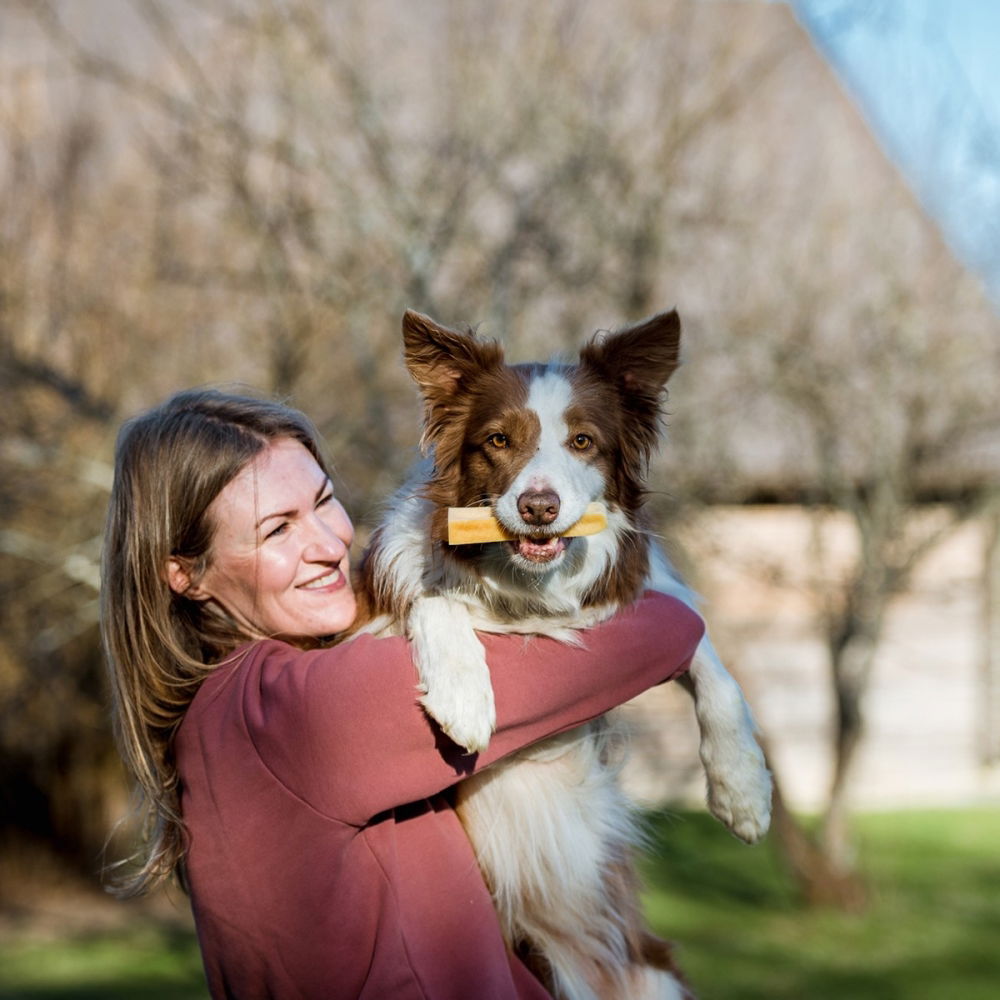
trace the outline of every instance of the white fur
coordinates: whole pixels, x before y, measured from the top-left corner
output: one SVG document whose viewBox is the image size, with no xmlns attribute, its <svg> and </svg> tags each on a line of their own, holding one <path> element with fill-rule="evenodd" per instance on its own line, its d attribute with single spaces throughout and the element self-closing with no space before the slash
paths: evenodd
<svg viewBox="0 0 1000 1000">
<path fill-rule="evenodd" d="M 484 649 L 474 630 L 470 614 L 466 605 L 445 595 L 431 595 L 415 599 L 409 615 L 409 629 L 414 660 L 418 667 L 423 693 L 421 704 L 453 741 L 473 752 L 486 749 L 495 726 L 495 711 L 492 687 Z"/>
<path fill-rule="evenodd" d="M 674 976 L 651 967 L 646 966 L 634 971 L 630 983 L 630 996 L 637 1000 L 691 1000 L 691 995 L 677 980 Z"/>
<path fill-rule="evenodd" d="M 600 472 L 567 449 L 567 441 L 570 431 L 563 415 L 572 401 L 572 387 L 566 378 L 557 372 L 548 371 L 532 381 L 526 406 L 538 415 L 541 428 L 537 451 L 524 466 L 506 491 L 496 502 L 494 507 L 498 520 L 513 532 L 523 531 L 523 524 L 517 506 L 518 497 L 527 490 L 542 491 L 554 488 L 561 498 L 559 517 L 547 528 L 555 534 L 564 532 L 581 518 L 588 503 L 600 497 L 604 486 Z"/>
<path fill-rule="evenodd" d="M 618 738 L 607 722 L 598 721 L 530 748 L 460 783 L 457 807 L 492 892 L 508 942 L 529 940 L 551 966 L 557 996 L 566 1000 L 681 998 L 688 994 L 671 974 L 629 964 L 621 915 L 608 908 L 604 873 L 639 842 L 635 824 L 608 757 Z M 391 501 L 378 544 L 371 554 L 375 573 L 410 609 L 406 628 L 411 638 L 426 709 L 455 741 L 472 751 L 484 749 L 496 722 L 489 673 L 475 629 L 547 634 L 566 639 L 615 612 L 615 607 L 582 608 L 584 595 L 612 566 L 625 533 L 633 530 L 623 512 L 610 507 L 607 530 L 596 536 L 568 539 L 565 552 L 551 563 L 524 573 L 502 544 L 485 546 L 474 574 L 442 556 L 429 543 L 428 528 L 432 507 L 418 492 L 430 473 L 430 457 Z M 712 811 L 740 837 L 752 843 L 768 828 L 770 805 L 770 781 L 743 696 L 706 639 L 700 646 L 690 672 Z M 571 451 L 564 413 L 572 398 L 567 378 L 551 369 L 532 381 L 528 404 L 540 416 L 541 432 L 537 450 L 494 506 L 498 518 L 512 530 L 521 525 L 516 499 L 526 490 L 555 490 L 561 503 L 556 533 L 578 520 L 588 502 L 604 497 L 600 472 Z M 693 605 L 695 599 L 651 540 L 649 585 Z M 370 624 L 368 631 L 391 626 L 384 620 Z"/>
<path fill-rule="evenodd" d="M 578 959 L 581 952 L 611 968 L 628 969 L 628 956 L 620 915 L 607 912 L 601 862 L 610 843 L 631 844 L 637 839 L 633 816 L 616 780 L 618 769 L 605 766 L 600 757 L 614 734 L 601 732 L 601 724 L 595 723 L 554 738 L 509 761 L 494 766 L 459 786 L 458 810 L 491 888 L 507 941 L 527 940 L 544 944 L 544 952 L 554 971 L 558 996 L 597 998 Z"/>
</svg>

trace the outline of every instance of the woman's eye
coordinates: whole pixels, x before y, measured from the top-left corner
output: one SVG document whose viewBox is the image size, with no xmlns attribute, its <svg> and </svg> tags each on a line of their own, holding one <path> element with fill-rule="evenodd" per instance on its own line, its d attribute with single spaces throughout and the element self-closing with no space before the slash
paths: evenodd
<svg viewBox="0 0 1000 1000">
<path fill-rule="evenodd" d="M 265 538 L 277 537 L 285 533 L 286 529 L 290 526 L 287 521 L 279 524 L 265 535 Z"/>
<path fill-rule="evenodd" d="M 504 449 L 510 446 L 509 438 L 505 434 L 499 433 L 492 433 L 486 440 L 487 444 L 496 449 Z"/>
<path fill-rule="evenodd" d="M 574 449 L 581 451 L 585 451 L 592 447 L 593 443 L 593 439 L 588 435 L 580 432 L 571 439 L 571 444 Z"/>
<path fill-rule="evenodd" d="M 321 507 L 329 504 L 333 499 L 333 493 L 331 492 L 320 498 L 317 502 L 317 507 Z"/>
</svg>

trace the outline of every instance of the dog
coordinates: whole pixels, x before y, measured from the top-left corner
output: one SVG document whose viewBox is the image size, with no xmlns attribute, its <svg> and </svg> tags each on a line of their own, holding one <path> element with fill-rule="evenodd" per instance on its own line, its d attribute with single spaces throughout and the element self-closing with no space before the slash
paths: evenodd
<svg viewBox="0 0 1000 1000">
<path fill-rule="evenodd" d="M 405 631 L 410 637 L 425 710 L 454 742 L 472 753 L 487 747 L 495 722 L 490 674 L 475 629 L 553 635 L 571 642 L 577 630 L 605 619 L 648 588 L 672 594 L 694 607 L 694 598 L 655 542 L 643 507 L 645 470 L 659 439 L 666 383 L 679 364 L 680 321 L 675 310 L 589 341 L 575 363 L 508 365 L 499 345 L 407 310 L 402 321 L 405 363 L 424 400 L 423 459 L 391 500 L 368 548 L 360 571 L 372 612 L 365 632 Z M 690 997 L 668 950 L 642 925 L 632 856 L 642 838 L 618 780 L 620 738 L 612 714 L 529 748 L 458 783 L 456 809 L 476 852 L 507 939 L 559 999 Z M 771 781 L 745 698 L 705 637 L 683 682 L 694 696 L 710 810 L 744 841 L 753 843 L 766 832 L 770 818 Z M 447 509 L 486 505 L 514 540 L 456 547 L 447 544 Z M 592 501 L 602 501 L 607 511 L 607 529 L 588 537 L 563 537 Z"/>
</svg>

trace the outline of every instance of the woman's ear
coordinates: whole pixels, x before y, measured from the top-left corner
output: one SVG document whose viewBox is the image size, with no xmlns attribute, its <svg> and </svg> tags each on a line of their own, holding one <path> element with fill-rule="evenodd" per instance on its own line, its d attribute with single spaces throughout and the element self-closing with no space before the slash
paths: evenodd
<svg viewBox="0 0 1000 1000">
<path fill-rule="evenodd" d="M 193 600 L 205 600 L 209 595 L 205 593 L 193 582 L 191 565 L 187 560 L 173 556 L 168 559 L 166 576 L 169 587 L 173 592 Z"/>
</svg>

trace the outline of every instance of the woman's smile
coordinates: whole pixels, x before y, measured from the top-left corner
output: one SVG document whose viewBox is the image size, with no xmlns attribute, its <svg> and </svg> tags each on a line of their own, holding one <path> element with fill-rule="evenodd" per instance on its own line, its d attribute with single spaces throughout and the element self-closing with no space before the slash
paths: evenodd
<svg viewBox="0 0 1000 1000">
<path fill-rule="evenodd" d="M 301 589 L 316 590 L 334 590 L 344 585 L 346 581 L 342 572 L 337 568 L 316 579 L 299 585 Z"/>
</svg>

